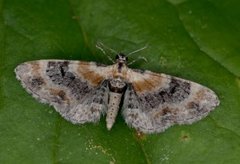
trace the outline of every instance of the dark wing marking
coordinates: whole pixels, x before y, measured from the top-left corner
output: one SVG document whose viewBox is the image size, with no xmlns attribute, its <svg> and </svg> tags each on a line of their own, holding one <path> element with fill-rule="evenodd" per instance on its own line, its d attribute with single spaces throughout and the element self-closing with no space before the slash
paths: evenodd
<svg viewBox="0 0 240 164">
<path fill-rule="evenodd" d="M 102 113 L 105 113 L 107 104 L 108 96 L 108 84 L 105 80 L 105 76 L 104 72 L 108 71 L 108 67 L 98 66 L 94 63 L 82 62 L 76 61 L 54 60 L 41 60 L 37 61 L 27 62 L 18 66 L 15 70 L 17 77 L 21 82 L 24 88 L 31 94 L 40 101 L 51 105 L 65 118 L 70 121 L 74 123 L 95 122 L 99 120 Z"/>
<path fill-rule="evenodd" d="M 142 73 L 131 71 L 131 77 L 136 77 L 128 80 L 130 83 L 126 91 L 124 100 L 123 109 L 123 115 L 127 124 L 133 127 L 142 132 L 147 133 L 161 132 L 171 126 L 175 124 L 190 124 L 203 118 L 218 105 L 219 105 L 219 101 L 215 93 L 209 89 L 203 86 L 196 83 L 175 77 L 170 76 L 163 74 L 159 74 L 153 73 L 149 71 Z"/>
</svg>

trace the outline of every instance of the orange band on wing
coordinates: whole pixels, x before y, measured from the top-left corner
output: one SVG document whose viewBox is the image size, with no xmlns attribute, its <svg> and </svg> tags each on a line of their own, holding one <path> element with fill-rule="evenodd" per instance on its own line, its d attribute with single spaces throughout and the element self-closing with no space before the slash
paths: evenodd
<svg viewBox="0 0 240 164">
<path fill-rule="evenodd" d="M 93 65 L 89 64 L 85 64 L 85 62 L 80 62 L 78 66 L 78 69 L 77 70 L 80 76 L 81 76 L 85 79 L 89 81 L 93 86 L 98 86 L 105 78 L 101 75 L 96 72 L 97 71 L 90 67 Z M 94 69 L 97 69 L 97 66 L 95 66 L 96 68 Z"/>
<path fill-rule="evenodd" d="M 142 76 L 141 80 L 137 80 L 132 82 L 134 88 L 136 92 L 143 92 L 148 91 L 148 92 L 152 91 L 161 87 L 165 87 L 162 85 L 166 85 L 164 83 L 164 78 L 160 76 L 157 76 L 149 74 L 148 75 L 147 79 L 146 77 L 142 75 L 143 77 Z M 140 74 L 139 76 L 141 76 Z"/>
</svg>

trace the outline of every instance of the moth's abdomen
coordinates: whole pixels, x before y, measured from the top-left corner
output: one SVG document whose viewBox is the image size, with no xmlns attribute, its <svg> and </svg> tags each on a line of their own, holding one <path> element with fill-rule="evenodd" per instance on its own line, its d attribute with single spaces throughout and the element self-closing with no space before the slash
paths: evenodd
<svg viewBox="0 0 240 164">
<path fill-rule="evenodd" d="M 107 125 L 107 129 L 110 130 L 115 122 L 116 117 L 118 113 L 119 107 L 121 101 L 122 93 L 120 93 L 110 92 L 109 94 L 109 98 L 108 109 L 106 119 Z"/>
</svg>

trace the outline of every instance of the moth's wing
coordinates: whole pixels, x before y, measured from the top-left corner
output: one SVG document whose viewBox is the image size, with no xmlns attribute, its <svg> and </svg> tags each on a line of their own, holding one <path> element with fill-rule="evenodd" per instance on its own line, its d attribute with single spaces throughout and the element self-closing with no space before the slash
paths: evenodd
<svg viewBox="0 0 240 164">
<path fill-rule="evenodd" d="M 47 103 L 51 105 L 66 119 L 74 123 L 97 122 L 100 118 L 101 114 L 105 113 L 107 104 L 108 96 L 108 84 L 106 80 L 106 73 L 109 71 L 107 67 L 102 66 L 98 66 L 92 62 L 69 61 L 61 60 L 40 60 L 36 61 L 28 62 L 18 65 L 15 71 L 17 77 L 21 82 L 23 86 L 33 97 L 37 98 L 40 102 Z"/>
<path fill-rule="evenodd" d="M 132 127 L 133 127 L 142 132 L 147 133 L 161 132 L 171 126 L 175 124 L 190 124 L 203 118 L 204 117 L 217 106 L 219 105 L 219 100 L 215 93 L 211 90 L 199 84 L 190 81 L 175 77 L 163 74 L 159 74 L 148 71 L 142 72 L 134 70 L 129 70 L 128 74 L 127 79 L 129 83 L 128 87 L 125 93 L 123 108 L 123 115 L 127 124 Z"/>
</svg>

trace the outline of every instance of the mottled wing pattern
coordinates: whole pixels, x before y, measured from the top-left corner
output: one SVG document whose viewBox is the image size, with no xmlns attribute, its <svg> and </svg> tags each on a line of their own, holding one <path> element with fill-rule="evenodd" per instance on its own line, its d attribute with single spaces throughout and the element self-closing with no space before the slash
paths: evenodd
<svg viewBox="0 0 240 164">
<path fill-rule="evenodd" d="M 106 72 L 108 72 L 108 68 L 103 66 L 97 66 L 96 63 L 90 62 L 73 61 L 59 60 L 40 60 L 38 61 L 27 62 L 18 66 L 15 70 L 17 77 L 21 82 L 24 88 L 31 94 L 40 101 L 51 105 L 65 118 L 73 123 L 95 122 L 99 120 L 101 115 L 105 113 L 106 111 L 108 96 L 108 84 L 106 80 Z"/>
<path fill-rule="evenodd" d="M 159 74 L 148 71 L 143 72 L 134 70 L 129 70 L 128 77 L 129 85 L 125 93 L 123 108 L 123 115 L 127 124 L 132 127 L 133 127 L 142 132 L 147 133 L 161 132 L 171 126 L 175 124 L 190 124 L 203 118 L 220 103 L 215 93 L 209 89 L 203 86 L 193 82 L 163 74 Z"/>
</svg>

